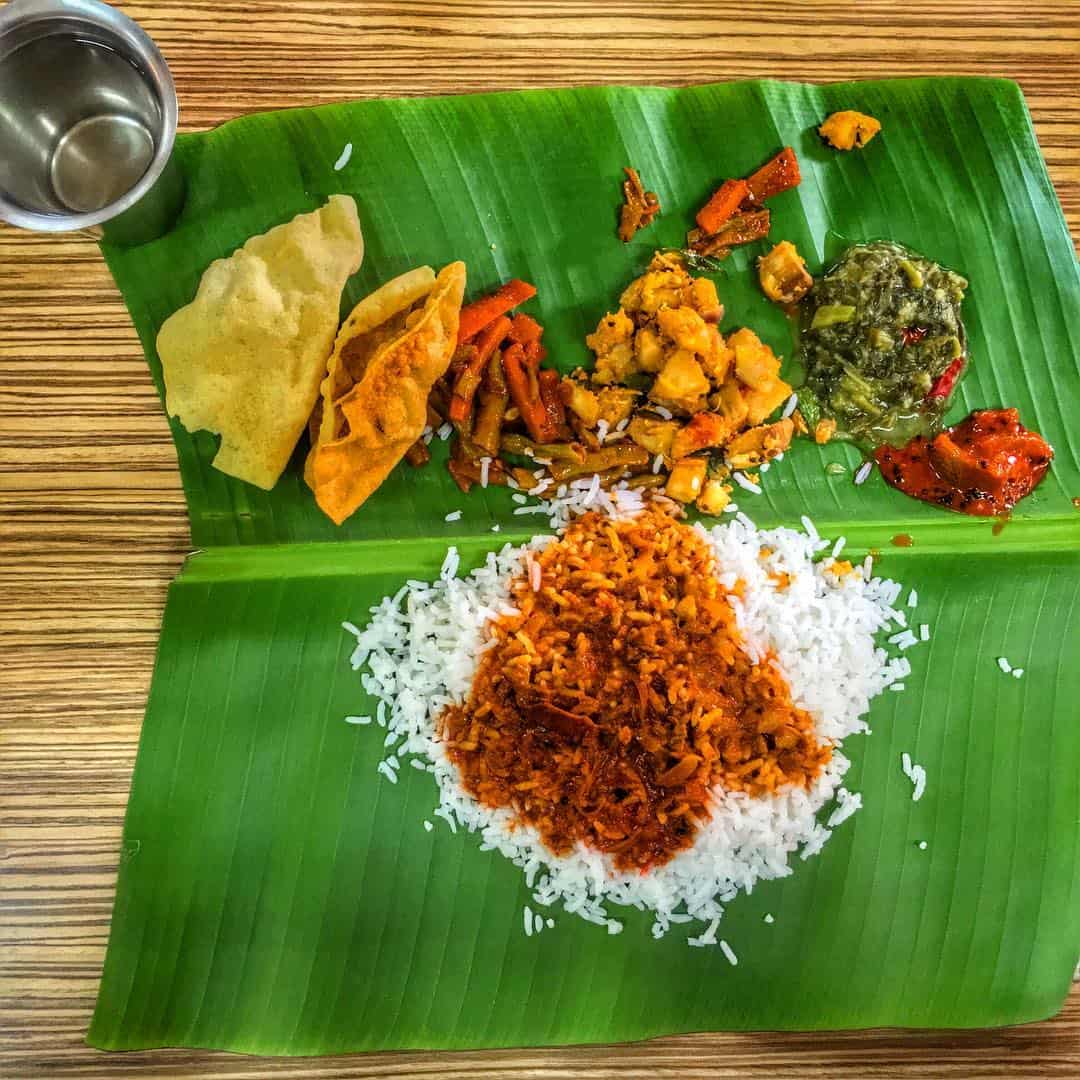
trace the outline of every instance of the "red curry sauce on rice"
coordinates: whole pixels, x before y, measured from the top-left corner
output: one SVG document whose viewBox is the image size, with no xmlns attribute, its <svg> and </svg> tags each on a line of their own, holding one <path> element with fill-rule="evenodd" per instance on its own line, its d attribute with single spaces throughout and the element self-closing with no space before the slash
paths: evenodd
<svg viewBox="0 0 1080 1080">
<path fill-rule="evenodd" d="M 494 645 L 482 655 L 467 704 L 448 708 L 439 720 L 440 732 L 465 788 L 484 805 L 510 807 L 518 820 L 534 826 L 553 853 L 566 854 L 578 843 L 612 855 L 617 869 L 648 871 L 692 844 L 700 822 L 710 817 L 710 791 L 718 786 L 758 796 L 791 785 L 808 786 L 831 756 L 830 746 L 816 741 L 811 717 L 792 703 L 789 685 L 770 658 L 756 665 L 743 649 L 733 610 L 715 574 L 711 549 L 701 533 L 654 509 L 629 522 L 592 513 L 580 518 L 533 560 L 535 565 L 511 587 L 519 615 L 501 618 L 494 626 Z"/>
</svg>

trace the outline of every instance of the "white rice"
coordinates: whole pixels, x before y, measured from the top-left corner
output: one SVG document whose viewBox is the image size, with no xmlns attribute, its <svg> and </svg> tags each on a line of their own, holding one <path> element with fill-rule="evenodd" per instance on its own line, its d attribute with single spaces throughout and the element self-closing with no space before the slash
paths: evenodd
<svg viewBox="0 0 1080 1080">
<path fill-rule="evenodd" d="M 335 171 L 340 171 L 347 165 L 351 157 L 353 149 L 353 144 L 349 141 L 345 146 L 337 160 L 335 162 L 333 167 Z"/>
<path fill-rule="evenodd" d="M 873 462 L 867 461 L 862 464 L 856 472 L 853 479 L 854 484 L 861 485 L 867 480 L 873 468 Z"/>
<path fill-rule="evenodd" d="M 785 404 L 781 416 L 786 419 L 791 416 L 795 410 L 798 404 L 798 395 L 794 393 L 790 395 Z"/>
<path fill-rule="evenodd" d="M 763 920 L 767 924 L 772 924 L 776 921 L 771 913 L 766 913 Z"/>
<path fill-rule="evenodd" d="M 480 483 L 482 488 L 487 488 L 489 481 L 489 472 L 492 458 L 485 456 L 480 458 Z"/>
<path fill-rule="evenodd" d="M 450 523 L 455 522 L 460 520 L 462 516 L 462 510 L 457 510 L 445 515 L 444 521 Z"/>
<path fill-rule="evenodd" d="M 729 595 L 748 655 L 761 663 L 770 651 L 790 684 L 794 702 L 814 718 L 818 737 L 835 745 L 831 760 L 808 789 L 794 788 L 760 798 L 718 789 L 713 796 L 713 814 L 700 828 L 693 845 L 647 875 L 617 871 L 611 858 L 582 845 L 568 856 L 553 856 L 532 827 L 514 821 L 510 810 L 482 807 L 461 788 L 457 771 L 434 732 L 437 718 L 448 704 L 466 700 L 480 656 L 490 641 L 488 622 L 514 610 L 508 585 L 553 538 L 539 535 L 520 547 L 505 545 L 465 578 L 458 578 L 459 556 L 450 549 L 436 582 L 412 581 L 373 608 L 366 628 L 346 627 L 357 638 L 351 661 L 365 692 L 377 700 L 376 717 L 401 738 L 393 751 L 404 759 L 418 758 L 436 781 L 439 803 L 432 815 L 476 834 L 483 849 L 497 851 L 521 869 L 535 905 L 545 908 L 560 903 L 565 911 L 617 934 L 624 928 L 611 909 L 628 906 L 653 912 L 652 936 L 661 937 L 674 925 L 699 923 L 709 928 L 695 940 L 699 944 L 716 944 L 715 929 L 727 903 L 759 882 L 791 875 L 793 855 L 805 859 L 819 853 L 835 827 L 858 810 L 862 798 L 840 786 L 850 763 L 838 747 L 845 737 L 869 731 L 864 717 L 872 699 L 911 672 L 910 664 L 874 642 L 895 618 L 900 585 L 865 573 L 834 574 L 830 541 L 820 538 L 808 520 L 806 533 L 783 528 L 759 532 L 741 512 L 721 525 L 694 525 L 714 550 L 718 579 L 727 590 L 743 582 L 742 596 Z M 617 487 L 609 492 L 585 479 L 561 486 L 560 504 L 549 504 L 554 525 L 561 525 L 589 504 L 617 518 L 633 516 L 643 507 L 641 493 Z M 379 771 L 393 783 L 398 775 L 389 759 L 379 762 Z M 835 800 L 826 825 L 816 819 Z M 776 588 L 780 574 L 789 575 L 786 589 Z"/>
<path fill-rule="evenodd" d="M 1008 661 L 1005 657 L 997 657 L 997 663 L 1001 671 L 1006 674 L 1011 674 L 1012 668 Z"/>
<path fill-rule="evenodd" d="M 653 404 L 651 409 L 664 420 L 669 422 L 673 417 L 673 413 L 669 410 L 661 406 Z"/>
<path fill-rule="evenodd" d="M 453 426 L 448 422 L 446 422 L 437 429 L 436 434 L 441 441 L 445 441 L 450 438 L 453 432 Z"/>
<path fill-rule="evenodd" d="M 1024 668 L 1014 668 L 1011 672 L 1012 676 L 1018 679 L 1022 677 L 1024 673 Z"/>
<path fill-rule="evenodd" d="M 911 781 L 913 785 L 912 801 L 918 802 L 924 793 L 926 784 L 926 773 L 923 766 L 913 763 L 909 754 L 905 751 L 901 756 L 902 771 Z"/>
<path fill-rule="evenodd" d="M 833 829 L 856 813 L 862 806 L 862 796 L 858 793 L 852 793 L 843 787 L 837 790 L 836 801 L 836 808 L 830 816 L 827 822 L 827 828 Z"/>
<path fill-rule="evenodd" d="M 737 471 L 732 473 L 732 477 L 739 486 L 745 490 L 754 494 L 762 494 L 762 488 L 747 477 L 742 473 Z"/>
</svg>

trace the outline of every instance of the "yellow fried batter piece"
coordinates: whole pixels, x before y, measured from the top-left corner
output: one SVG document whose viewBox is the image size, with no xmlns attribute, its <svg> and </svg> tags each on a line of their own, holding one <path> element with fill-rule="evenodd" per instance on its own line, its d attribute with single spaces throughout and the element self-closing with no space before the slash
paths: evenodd
<svg viewBox="0 0 1080 1080">
<path fill-rule="evenodd" d="M 359 304 L 340 331 L 323 388 L 323 410 L 318 439 L 309 456 L 305 475 L 321 509 L 339 525 L 375 491 L 424 430 L 430 388 L 446 371 L 455 348 L 465 280 L 465 264 L 458 262 L 447 265 L 429 285 L 422 280 L 432 273 L 425 268 L 391 282 Z"/>
<path fill-rule="evenodd" d="M 865 146 L 881 129 L 881 123 L 871 116 L 852 110 L 834 112 L 818 128 L 819 134 L 835 149 L 846 151 Z"/>
</svg>

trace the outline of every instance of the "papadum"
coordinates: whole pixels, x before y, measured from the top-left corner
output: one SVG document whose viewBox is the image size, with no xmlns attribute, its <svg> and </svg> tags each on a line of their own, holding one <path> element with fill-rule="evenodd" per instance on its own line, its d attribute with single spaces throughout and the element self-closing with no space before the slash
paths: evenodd
<svg viewBox="0 0 1080 1080">
<path fill-rule="evenodd" d="M 222 436 L 213 465 L 223 472 L 269 491 L 284 469 L 315 404 L 337 329 L 342 291 L 348 277 L 359 269 L 363 255 L 363 240 L 355 202 L 350 196 L 332 195 L 325 206 L 252 238 L 229 257 L 214 261 L 203 274 L 194 301 L 171 315 L 156 338 L 166 386 L 166 410 L 190 431 L 204 429 Z"/>
</svg>

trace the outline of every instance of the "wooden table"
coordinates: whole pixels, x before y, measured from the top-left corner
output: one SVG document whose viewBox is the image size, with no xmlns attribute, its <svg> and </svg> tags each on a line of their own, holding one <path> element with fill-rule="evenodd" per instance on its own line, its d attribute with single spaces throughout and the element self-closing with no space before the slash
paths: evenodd
<svg viewBox="0 0 1080 1080">
<path fill-rule="evenodd" d="M 883 1031 L 813 1035 L 699 1035 L 628 1046 L 474 1053 L 373 1055 L 343 1059 L 277 1061 L 186 1051 L 107 1055 L 83 1046 L 106 944 L 122 821 L 167 585 L 189 547 L 189 533 L 172 444 L 134 332 L 93 242 L 33 234 L 0 227 L 0 943 L 0 1077 L 168 1075 L 329 1077 L 376 1076 L 591 1078 L 701 1076 L 1080 1076 L 1080 987 L 1055 1021 L 1000 1031 L 952 1034 Z M 122 5 L 159 43 L 176 77 L 184 130 L 202 129 L 248 111 L 383 95 L 428 94 L 602 82 L 683 83 L 764 76 L 815 81 L 928 74 L 996 75 L 1017 78 L 1027 94 L 1040 139 L 1075 238 L 1080 236 L 1080 5 L 1022 0 L 981 0 L 977 5 L 869 0 L 856 4 L 637 3 L 572 0 L 368 2 L 158 0 Z"/>
</svg>

